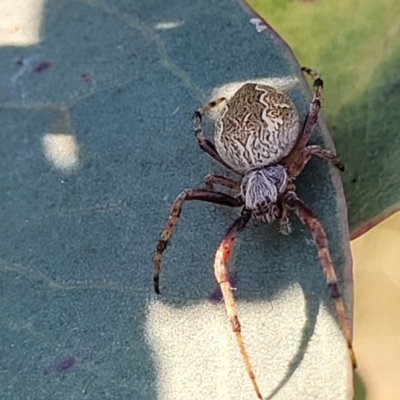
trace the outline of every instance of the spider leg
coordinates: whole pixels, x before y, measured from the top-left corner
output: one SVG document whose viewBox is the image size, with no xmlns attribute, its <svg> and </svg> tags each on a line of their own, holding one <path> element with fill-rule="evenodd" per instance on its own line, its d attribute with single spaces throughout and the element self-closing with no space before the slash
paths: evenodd
<svg viewBox="0 0 400 400">
<path fill-rule="evenodd" d="M 307 163 L 311 156 L 317 156 L 324 159 L 340 170 L 342 173 L 345 169 L 346 168 L 344 166 L 337 157 L 337 156 L 328 150 L 316 145 L 311 145 L 306 147 L 307 155 L 307 159 L 305 163 Z"/>
<path fill-rule="evenodd" d="M 302 152 L 298 154 L 298 158 L 294 161 L 292 165 L 286 167 L 288 168 L 290 174 L 294 177 L 298 176 L 308 162 L 312 156 L 317 156 L 327 161 L 337 168 L 342 172 L 346 169 L 337 157 L 336 155 L 328 150 L 316 145 L 311 145 L 305 147 Z"/>
<path fill-rule="evenodd" d="M 258 398 L 263 399 L 260 391 L 246 351 L 241 333 L 241 326 L 238 317 L 234 298 L 231 286 L 229 280 L 228 272 L 226 267 L 226 263 L 229 257 L 232 248 L 237 237 L 247 224 L 251 217 L 251 212 L 247 210 L 244 210 L 241 215 L 230 227 L 223 238 L 216 252 L 214 264 L 214 273 L 217 281 L 220 286 L 224 301 L 228 317 L 229 318 L 244 362 L 249 376 L 252 382 L 253 386 Z"/>
<path fill-rule="evenodd" d="M 169 218 L 159 240 L 154 257 L 154 263 L 153 282 L 156 293 L 160 294 L 159 285 L 159 276 L 160 272 L 162 255 L 166 248 L 173 229 L 179 218 L 184 202 L 194 200 L 202 201 L 234 207 L 242 206 L 243 202 L 240 197 L 234 197 L 224 193 L 215 192 L 202 189 L 188 189 L 181 192 L 173 203 L 169 217 Z"/>
<path fill-rule="evenodd" d="M 204 185 L 205 189 L 209 190 L 213 190 L 214 186 L 214 185 L 218 185 L 226 187 L 230 189 L 235 190 L 240 192 L 240 183 L 237 182 L 233 180 L 220 175 L 212 174 L 208 174 L 204 179 Z"/>
<path fill-rule="evenodd" d="M 195 136 L 197 140 L 199 147 L 205 152 L 228 169 L 232 170 L 232 168 L 222 160 L 216 149 L 214 144 L 210 140 L 205 138 L 204 132 L 201 123 L 203 114 L 217 105 L 226 100 L 226 99 L 222 97 L 205 105 L 199 109 L 194 112 L 192 119 L 194 130 Z"/>
<path fill-rule="evenodd" d="M 281 216 L 279 220 L 280 226 L 279 232 L 284 235 L 287 235 L 291 233 L 291 227 L 288 216 L 288 207 L 286 202 L 282 201 L 281 200 L 280 204 L 282 211 L 282 212 Z"/>
<path fill-rule="evenodd" d="M 328 241 L 324 230 L 321 224 L 311 211 L 305 205 L 293 192 L 289 192 L 286 197 L 289 207 L 293 208 L 301 221 L 310 231 L 317 247 L 320 260 L 326 279 L 330 295 L 334 302 L 339 319 L 340 325 L 347 344 L 348 349 L 351 362 L 354 369 L 357 367 L 355 356 L 352 346 L 352 340 L 350 330 L 347 324 L 344 306 L 339 289 L 335 272 L 332 263 L 328 247 Z"/>
<path fill-rule="evenodd" d="M 225 97 L 221 97 L 214 100 L 201 107 L 198 111 L 199 112 L 203 115 L 204 113 L 208 111 L 212 108 L 218 105 L 222 102 L 226 100 L 226 98 Z"/>
<path fill-rule="evenodd" d="M 282 161 L 283 164 L 287 166 L 288 171 L 293 178 L 298 175 L 302 168 L 298 164 L 304 157 L 300 157 L 312 133 L 312 129 L 316 123 L 318 118 L 318 114 L 321 107 L 321 100 L 323 85 L 323 81 L 320 77 L 314 70 L 304 67 L 301 69 L 311 76 L 313 80 L 314 92 L 304 124 L 296 143 L 291 151 Z"/>
</svg>

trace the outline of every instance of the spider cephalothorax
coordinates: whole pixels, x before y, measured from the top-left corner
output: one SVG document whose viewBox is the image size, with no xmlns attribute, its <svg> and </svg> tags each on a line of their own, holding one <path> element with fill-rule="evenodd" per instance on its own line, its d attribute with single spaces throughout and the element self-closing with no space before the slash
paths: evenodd
<svg viewBox="0 0 400 400">
<path fill-rule="evenodd" d="M 283 166 L 279 165 L 275 165 L 267 167 L 251 170 L 244 174 L 241 184 L 241 194 L 243 198 L 246 209 L 251 210 L 253 218 L 262 222 L 271 222 L 275 219 L 280 217 L 281 213 L 279 206 L 277 205 L 278 199 L 286 190 L 288 183 L 288 176 Z"/>
<path fill-rule="evenodd" d="M 235 240 L 252 217 L 255 221 L 270 222 L 277 218 L 281 221 L 281 233 L 289 233 L 288 210 L 293 210 L 301 221 L 310 231 L 316 245 L 322 268 L 325 274 L 330 295 L 335 304 L 341 328 L 347 344 L 352 365 L 356 367 L 350 330 L 347 324 L 344 308 L 330 256 L 325 232 L 321 224 L 314 215 L 296 195 L 293 180 L 299 175 L 310 158 L 314 155 L 326 160 L 341 170 L 343 166 L 333 153 L 319 146 L 307 144 L 313 127 L 316 123 L 321 104 L 322 80 L 313 70 L 302 68 L 313 78 L 314 94 L 309 110 L 301 129 L 298 113 L 289 96 L 267 85 L 251 83 L 244 84 L 229 100 L 220 98 L 204 106 L 195 112 L 193 116 L 194 132 L 200 147 L 213 158 L 242 177 L 239 182 L 217 175 L 206 176 L 204 189 L 188 189 L 183 191 L 173 203 L 169 219 L 158 243 L 154 259 L 154 289 L 159 294 L 159 278 L 162 254 L 166 248 L 173 229 L 180 215 L 184 201 L 197 200 L 220 204 L 232 207 L 241 207 L 241 214 L 228 229 L 216 252 L 214 264 L 214 273 L 221 290 L 233 331 L 235 335 L 249 376 L 258 397 L 262 397 L 244 345 L 226 264 Z M 215 125 L 214 143 L 205 138 L 201 124 L 202 114 L 223 101 L 227 101 Z M 214 190 L 215 185 L 223 186 L 234 191 L 237 195 L 231 195 Z"/>
</svg>

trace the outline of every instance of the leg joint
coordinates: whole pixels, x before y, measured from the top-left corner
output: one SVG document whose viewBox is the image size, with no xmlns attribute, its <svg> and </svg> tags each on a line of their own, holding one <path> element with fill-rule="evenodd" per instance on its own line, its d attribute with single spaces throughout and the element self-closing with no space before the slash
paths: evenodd
<svg viewBox="0 0 400 400">
<path fill-rule="evenodd" d="M 328 285 L 329 291 L 331 296 L 334 300 L 338 300 L 341 296 L 339 290 L 338 285 L 336 281 L 332 282 L 329 282 Z"/>
<path fill-rule="evenodd" d="M 241 332 L 241 326 L 237 316 L 233 316 L 231 319 L 231 323 L 233 332 L 237 333 Z"/>
<path fill-rule="evenodd" d="M 166 240 L 160 239 L 157 245 L 157 253 L 162 253 L 166 248 L 168 244 L 168 240 Z"/>
<path fill-rule="evenodd" d="M 323 80 L 319 77 L 317 77 L 314 81 L 313 85 L 316 89 L 316 87 L 320 87 L 323 88 Z"/>
</svg>

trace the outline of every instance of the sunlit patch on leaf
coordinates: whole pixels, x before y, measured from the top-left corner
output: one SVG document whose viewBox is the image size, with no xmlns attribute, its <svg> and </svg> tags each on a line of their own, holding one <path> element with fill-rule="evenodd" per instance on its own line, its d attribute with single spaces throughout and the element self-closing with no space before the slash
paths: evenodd
<svg viewBox="0 0 400 400">
<path fill-rule="evenodd" d="M 71 172 L 75 170 L 79 167 L 79 146 L 74 135 L 68 134 L 46 133 L 43 138 L 42 141 L 43 150 L 47 160 L 56 168 L 64 172 Z"/>
</svg>

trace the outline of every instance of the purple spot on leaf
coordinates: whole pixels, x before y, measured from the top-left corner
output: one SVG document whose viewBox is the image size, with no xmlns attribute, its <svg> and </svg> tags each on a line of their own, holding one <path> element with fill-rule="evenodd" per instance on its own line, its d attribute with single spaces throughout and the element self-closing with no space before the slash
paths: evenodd
<svg viewBox="0 0 400 400">
<path fill-rule="evenodd" d="M 70 356 L 68 356 L 58 361 L 50 367 L 45 369 L 45 373 L 46 375 L 54 373 L 63 375 L 68 373 L 72 371 L 75 366 L 77 365 L 77 361 L 74 357 Z"/>
<path fill-rule="evenodd" d="M 73 357 L 66 357 L 56 364 L 55 369 L 56 372 L 61 373 L 66 373 L 70 371 L 75 365 L 76 363 L 76 359 Z"/>
<path fill-rule="evenodd" d="M 51 64 L 50 62 L 46 61 L 42 61 L 36 65 L 33 69 L 33 72 L 38 74 L 42 73 L 46 71 L 50 68 Z"/>
<path fill-rule="evenodd" d="M 87 72 L 81 75 L 81 77 L 82 81 L 86 83 L 91 83 L 92 81 L 92 76 L 90 72 Z"/>
</svg>

